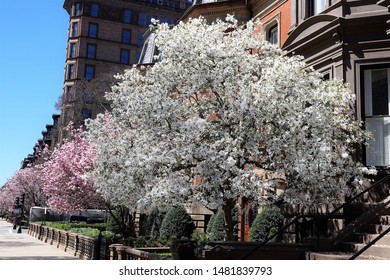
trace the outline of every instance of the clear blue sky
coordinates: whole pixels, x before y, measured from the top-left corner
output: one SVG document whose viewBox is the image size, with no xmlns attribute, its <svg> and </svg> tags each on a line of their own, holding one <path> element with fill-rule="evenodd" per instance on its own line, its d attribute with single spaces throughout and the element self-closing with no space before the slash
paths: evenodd
<svg viewBox="0 0 390 280">
<path fill-rule="evenodd" d="M 43 3 L 29 0 L 20 1 L 1 1 L 0 32 L 1 43 L 0 48 L 0 141 L 0 188 L 20 167 L 21 161 L 29 154 L 33 152 L 33 147 L 42 136 L 41 132 L 46 129 L 46 124 L 52 124 L 52 113 L 59 113 L 53 106 L 61 94 L 64 75 L 64 69 L 69 16 L 62 7 L 64 0 L 48 0 Z"/>
</svg>

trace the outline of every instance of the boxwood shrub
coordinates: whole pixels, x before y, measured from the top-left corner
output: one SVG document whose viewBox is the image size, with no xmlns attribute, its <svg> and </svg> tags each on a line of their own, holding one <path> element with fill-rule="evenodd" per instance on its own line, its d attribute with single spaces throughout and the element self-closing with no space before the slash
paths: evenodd
<svg viewBox="0 0 390 280">
<path fill-rule="evenodd" d="M 254 242 L 259 242 L 264 240 L 270 236 L 278 231 L 282 225 L 284 216 L 283 216 L 279 207 L 271 205 L 267 207 L 259 214 L 256 217 L 252 224 L 249 234 L 249 241 Z M 280 241 L 281 237 L 277 237 L 272 241 Z"/>
<path fill-rule="evenodd" d="M 225 220 L 224 213 L 222 210 L 218 210 L 215 214 L 212 215 L 208 224 L 207 225 L 206 232 L 207 236 L 210 241 L 222 241 L 224 240 L 226 235 L 225 232 Z M 232 212 L 233 234 L 233 240 L 236 241 L 238 240 L 239 214 L 239 206 L 237 205 L 233 208 Z"/>
<path fill-rule="evenodd" d="M 186 210 L 183 205 L 177 205 L 179 206 L 174 206 L 169 209 L 164 217 L 161 224 L 160 231 L 160 237 L 166 239 L 170 239 L 174 237 L 179 238 L 190 238 L 195 228 L 195 226 L 191 217 Z"/>
<path fill-rule="evenodd" d="M 225 238 L 225 222 L 224 213 L 222 210 L 218 210 L 215 214 L 212 215 L 209 222 L 207 226 L 206 233 L 210 241 L 223 241 Z"/>
</svg>

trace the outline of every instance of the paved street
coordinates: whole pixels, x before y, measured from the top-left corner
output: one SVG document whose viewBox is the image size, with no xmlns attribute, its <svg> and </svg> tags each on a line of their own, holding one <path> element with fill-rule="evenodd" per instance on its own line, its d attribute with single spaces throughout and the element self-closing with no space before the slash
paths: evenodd
<svg viewBox="0 0 390 280">
<path fill-rule="evenodd" d="M 80 259 L 51 245 L 45 243 L 32 236 L 28 235 L 27 229 L 23 229 L 22 233 L 18 234 L 17 230 L 13 230 L 13 225 L 0 218 L 0 260 L 80 260 Z"/>
</svg>

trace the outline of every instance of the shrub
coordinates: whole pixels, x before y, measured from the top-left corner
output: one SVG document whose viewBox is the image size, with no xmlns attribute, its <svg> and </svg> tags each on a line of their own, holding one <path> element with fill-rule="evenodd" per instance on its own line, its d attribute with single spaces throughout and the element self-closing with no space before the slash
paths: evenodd
<svg viewBox="0 0 390 280">
<path fill-rule="evenodd" d="M 71 224 L 67 222 L 45 222 L 45 224 L 46 226 L 54 228 L 60 230 L 69 231 L 73 226 L 74 228 L 74 224 Z"/>
<path fill-rule="evenodd" d="M 158 209 L 154 209 L 150 214 L 144 215 L 142 224 L 141 225 L 141 234 L 151 239 L 159 238 L 160 234 L 160 229 L 162 221 L 164 217 L 164 214 L 160 212 L 159 211 Z"/>
<path fill-rule="evenodd" d="M 283 216 L 279 208 L 275 206 L 271 206 L 264 209 L 261 213 L 257 215 L 253 223 L 249 233 L 249 241 L 253 242 L 257 242 L 262 241 L 278 231 L 282 225 L 283 221 Z M 272 241 L 279 241 L 281 237 L 278 237 Z"/>
<path fill-rule="evenodd" d="M 212 216 L 207 226 L 206 233 L 210 241 L 221 241 L 225 239 L 225 222 L 224 213 L 221 209 L 214 214 Z"/>
<path fill-rule="evenodd" d="M 173 237 L 181 238 L 185 237 L 190 239 L 191 235 L 195 228 L 195 226 L 191 217 L 186 210 L 183 205 L 179 205 L 170 208 L 164 217 L 161 224 L 160 231 L 160 237 L 162 238 L 169 239 Z"/>
<path fill-rule="evenodd" d="M 208 237 L 206 233 L 198 229 L 195 229 L 192 234 L 191 239 L 193 240 L 199 245 L 203 243 L 208 241 Z"/>
<path fill-rule="evenodd" d="M 225 239 L 225 222 L 224 213 L 221 209 L 214 214 L 211 217 L 206 229 L 206 233 L 210 241 L 221 241 Z M 239 218 L 239 206 L 237 205 L 233 208 L 232 212 L 233 232 L 233 240 L 236 241 L 238 240 Z"/>
<path fill-rule="evenodd" d="M 86 228 L 78 227 L 76 228 L 72 228 L 68 231 L 75 233 L 89 237 L 95 238 L 99 236 L 99 230 L 95 228 Z"/>
</svg>

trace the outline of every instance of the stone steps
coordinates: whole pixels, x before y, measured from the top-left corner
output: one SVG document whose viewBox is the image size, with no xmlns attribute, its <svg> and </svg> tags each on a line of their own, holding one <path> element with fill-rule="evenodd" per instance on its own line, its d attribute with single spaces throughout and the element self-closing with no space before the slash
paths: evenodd
<svg viewBox="0 0 390 280">
<path fill-rule="evenodd" d="M 376 222 L 379 224 L 373 224 L 369 225 L 365 228 L 364 232 L 356 233 L 349 242 L 344 242 L 338 247 L 339 251 L 329 252 L 307 252 L 306 259 L 311 260 L 347 260 L 355 253 L 362 249 L 367 244 L 376 238 L 381 233 L 390 227 L 390 217 L 387 213 L 377 218 Z M 384 236 L 373 245 L 365 251 L 358 257 L 355 259 L 366 260 L 390 260 L 390 232 Z"/>
<path fill-rule="evenodd" d="M 384 245 L 374 244 L 365 251 L 363 252 L 361 256 L 374 257 L 376 257 L 384 259 L 390 259 L 390 246 L 386 245 Z M 342 246 L 343 247 L 344 247 L 346 252 L 350 252 L 352 254 L 364 248 L 366 244 L 362 243 L 345 242 Z"/>
<path fill-rule="evenodd" d="M 344 252 L 338 251 L 340 252 L 310 252 L 306 253 L 306 259 L 309 260 L 347 260 L 353 255 L 352 253 Z M 376 256 L 362 254 L 358 258 L 357 256 L 356 260 L 388 260 L 388 258 L 384 258 Z"/>
<path fill-rule="evenodd" d="M 367 234 L 361 233 L 362 234 L 357 234 L 355 235 L 356 237 L 353 242 L 366 244 L 368 243 L 375 239 L 380 234 L 373 234 L 365 233 Z M 378 245 L 385 245 L 390 246 L 390 236 L 388 233 L 387 235 L 383 237 L 374 244 Z"/>
</svg>

